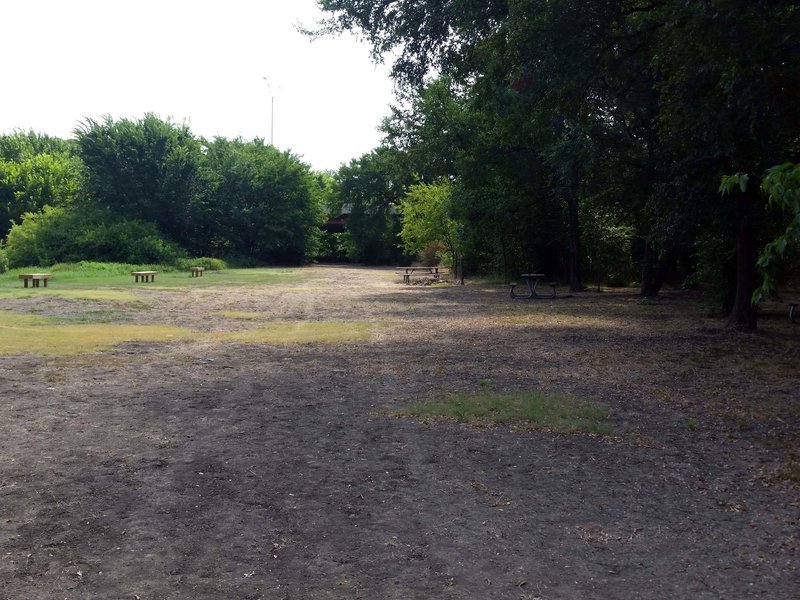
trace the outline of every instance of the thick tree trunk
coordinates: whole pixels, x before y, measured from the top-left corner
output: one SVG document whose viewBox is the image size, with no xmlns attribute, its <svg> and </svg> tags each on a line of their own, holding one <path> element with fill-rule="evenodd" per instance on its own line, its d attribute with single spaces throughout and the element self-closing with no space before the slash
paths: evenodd
<svg viewBox="0 0 800 600">
<path fill-rule="evenodd" d="M 728 319 L 729 326 L 742 331 L 755 331 L 757 327 L 757 308 L 752 302 L 752 296 L 758 284 L 756 263 L 758 254 L 758 250 L 753 210 L 757 202 L 759 185 L 755 182 L 749 182 L 747 191 L 737 195 L 736 202 L 738 225 L 737 229 L 736 254 L 737 269 L 736 292 L 733 306 Z"/>
<path fill-rule="evenodd" d="M 674 248 L 670 248 L 663 256 L 659 258 L 654 251 L 652 244 L 649 240 L 645 240 L 642 267 L 640 295 L 644 297 L 653 297 L 657 296 L 667 279 L 674 259 L 675 252 Z"/>
<path fill-rule="evenodd" d="M 574 189 L 568 200 L 568 209 L 569 257 L 569 274 L 570 292 L 577 292 L 582 291 L 585 289 L 582 283 L 581 268 L 581 252 L 580 237 L 579 214 L 579 202 L 578 195 Z"/>
<path fill-rule="evenodd" d="M 640 295 L 644 297 L 653 297 L 658 295 L 664 282 L 657 275 L 658 269 L 651 242 L 645 238 L 642 262 Z"/>
<path fill-rule="evenodd" d="M 571 167 L 567 201 L 568 209 L 569 262 L 569 280 L 571 293 L 586 290 L 582 283 L 581 262 L 580 226 L 579 219 L 579 189 L 580 175 L 577 160 L 573 158 Z"/>
</svg>

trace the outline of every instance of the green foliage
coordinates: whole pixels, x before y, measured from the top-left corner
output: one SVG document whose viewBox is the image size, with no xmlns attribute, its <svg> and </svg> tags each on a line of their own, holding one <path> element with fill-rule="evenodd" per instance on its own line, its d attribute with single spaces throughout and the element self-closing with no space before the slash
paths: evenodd
<svg viewBox="0 0 800 600">
<path fill-rule="evenodd" d="M 197 215 L 207 236 L 206 245 L 213 255 L 230 256 L 247 256 L 261 261 L 282 264 L 298 264 L 311 260 L 318 253 L 321 235 L 319 228 L 324 219 L 321 203 L 326 198 L 326 181 L 314 178 L 307 166 L 289 152 L 282 152 L 258 140 L 251 142 L 218 138 L 206 146 L 207 150 L 203 163 L 204 176 L 208 181 L 203 203 L 203 210 Z"/>
<path fill-rule="evenodd" d="M 63 206 L 71 204 L 77 196 L 81 180 L 81 160 L 67 152 L 31 154 L 32 150 L 13 153 L 18 157 L 12 160 L 0 160 L 0 238 L 5 237 L 12 222 L 18 222 L 24 213 L 39 211 L 46 205 Z"/>
<path fill-rule="evenodd" d="M 459 240 L 458 225 L 451 215 L 452 185 L 445 179 L 432 184 L 421 183 L 411 186 L 398 205 L 401 216 L 402 228 L 399 234 L 407 251 L 418 255 L 427 247 L 438 242 L 444 245 L 448 258 L 449 264 L 453 264 L 459 250 Z"/>
<path fill-rule="evenodd" d="M 154 224 L 136 220 L 113 220 L 101 212 L 85 212 L 72 208 L 46 206 L 42 212 L 24 214 L 22 223 L 13 225 L 7 237 L 6 250 L 10 267 L 48 265 L 58 262 L 76 262 L 82 260 L 101 260 L 134 263 L 173 263 L 185 255 L 185 251 L 172 242 L 165 239 Z"/>
<path fill-rule="evenodd" d="M 371 264 L 387 264 L 404 262 L 407 258 L 397 241 L 397 236 L 400 230 L 400 220 L 396 212 L 395 205 L 405 193 L 406 186 L 411 183 L 411 174 L 403 168 L 398 151 L 386 148 L 381 148 L 352 161 L 338 170 L 336 177 L 342 205 L 350 209 L 346 225 L 345 242 L 350 260 Z"/>
<path fill-rule="evenodd" d="M 586 251 L 586 262 L 589 274 L 595 279 L 598 285 L 602 283 L 611 286 L 627 286 L 634 277 L 631 256 L 631 244 L 634 237 L 634 228 L 625 221 L 624 217 L 609 210 L 596 209 L 591 211 L 587 210 L 583 222 L 583 240 Z"/>
<path fill-rule="evenodd" d="M 31 131 L 17 131 L 13 134 L 0 136 L 0 161 L 17 162 L 32 158 L 40 154 L 63 155 L 74 155 L 76 148 L 74 142 Z"/>
<path fill-rule="evenodd" d="M 401 151 L 426 182 L 447 175 L 458 189 L 452 213 L 462 227 L 466 260 L 482 267 L 514 269 L 526 263 L 557 275 L 568 261 L 571 287 L 581 264 L 575 258 L 589 256 L 593 271 L 620 271 L 635 258 L 641 265 L 642 294 L 656 294 L 671 272 L 685 276 L 698 238 L 714 236 L 726 257 L 734 243 L 740 246 L 737 286 L 750 292 L 756 267 L 750 251 L 760 225 L 752 190 L 728 204 L 714 192 L 723 173 L 760 173 L 783 157 L 797 155 L 800 126 L 800 79 L 798 75 L 800 12 L 791 0 L 733 0 L 634 2 L 599 0 L 460 0 L 456 3 L 408 0 L 380 4 L 363 0 L 322 0 L 319 4 L 329 17 L 321 32 L 355 31 L 369 41 L 376 56 L 394 58 L 393 74 L 408 99 L 383 126 L 389 144 Z M 630 254 L 620 261 L 601 247 L 581 253 L 581 230 L 590 244 L 602 242 L 606 216 L 612 214 Z M 716 287 L 728 284 L 722 271 L 706 270 Z M 739 315 L 738 291 L 735 322 L 748 322 L 750 314 Z M 729 184 L 745 184 L 744 176 Z"/>
<path fill-rule="evenodd" d="M 761 189 L 768 195 L 768 205 L 783 215 L 783 220 L 786 224 L 784 230 L 773 240 L 765 246 L 758 259 L 757 265 L 764 281 L 753 295 L 753 303 L 758 302 L 763 296 L 774 296 L 777 291 L 778 282 L 775 276 L 774 263 L 785 255 L 788 247 L 794 242 L 800 241 L 800 164 L 785 163 L 768 169 L 762 181 Z"/>
<path fill-rule="evenodd" d="M 694 258 L 696 263 L 695 271 L 686 281 L 687 286 L 698 286 L 703 292 L 702 304 L 712 313 L 716 314 L 721 310 L 725 311 L 730 308 L 734 300 L 733 293 L 735 289 L 736 269 L 735 245 L 733 238 L 733 232 L 717 231 L 709 229 L 698 236 Z"/>
<path fill-rule="evenodd" d="M 150 114 L 139 120 L 122 119 L 116 122 L 109 117 L 100 122 L 89 119 L 76 132 L 79 153 L 86 167 L 85 184 L 90 199 L 96 206 L 110 211 L 120 218 L 146 221 L 155 224 L 162 233 L 190 248 L 194 235 L 193 213 L 198 200 L 199 164 L 202 156 L 200 142 L 194 138 L 186 125 L 179 126 Z"/>
<path fill-rule="evenodd" d="M 83 260 L 72 263 L 56 263 L 48 268 L 49 272 L 57 274 L 60 282 L 67 280 L 78 281 L 97 279 L 106 279 L 112 277 L 122 277 L 129 278 L 132 270 L 163 270 L 165 265 L 135 263 L 105 262 Z M 96 281 L 91 283 L 96 286 Z"/>
<path fill-rule="evenodd" d="M 303 263 L 316 257 L 321 243 L 322 206 L 336 201 L 333 176 L 329 173 L 315 175 L 295 156 L 264 145 L 262 141 L 229 141 L 219 138 L 211 142 L 195 139 L 186 125 L 176 125 L 150 114 L 139 120 L 87 120 L 76 133 L 77 141 L 68 143 L 30 133 L 0 137 L 0 237 L 6 237 L 5 225 L 18 224 L 9 241 L 12 264 L 88 259 L 171 262 L 185 256 L 184 248 L 194 256 L 227 257 L 242 265 Z M 75 211 L 54 210 L 74 206 Z"/>
<path fill-rule="evenodd" d="M 180 258 L 175 262 L 175 266 L 178 270 L 185 271 L 194 266 L 198 266 L 203 267 L 207 270 L 214 271 L 223 270 L 228 268 L 227 264 L 223 259 L 208 257 L 199 257 L 195 258 Z"/>
<path fill-rule="evenodd" d="M 317 258 L 324 261 L 343 262 L 348 259 L 348 249 L 347 240 L 348 236 L 346 232 L 333 232 L 327 231 L 322 233 L 320 241 L 320 247 L 317 254 Z"/>
<path fill-rule="evenodd" d="M 3 273 L 9 269 L 9 263 L 7 253 L 4 246 L 0 244 L 0 273 Z"/>
</svg>

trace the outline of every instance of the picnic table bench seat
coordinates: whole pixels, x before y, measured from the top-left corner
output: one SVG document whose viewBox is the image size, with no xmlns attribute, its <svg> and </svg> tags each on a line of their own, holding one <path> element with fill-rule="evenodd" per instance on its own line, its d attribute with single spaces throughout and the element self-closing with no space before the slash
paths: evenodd
<svg viewBox="0 0 800 600">
<path fill-rule="evenodd" d="M 141 278 L 141 282 L 154 282 L 155 275 L 157 274 L 157 271 L 132 271 L 131 273 L 134 277 L 137 284 Z"/>
<path fill-rule="evenodd" d="M 40 282 L 44 282 L 44 287 L 47 287 L 47 282 L 52 276 L 51 274 L 43 273 L 31 273 L 27 274 L 19 274 L 18 278 L 23 280 L 24 286 L 26 288 L 28 287 L 28 283 L 30 280 L 32 287 L 36 288 L 40 287 Z"/>
</svg>

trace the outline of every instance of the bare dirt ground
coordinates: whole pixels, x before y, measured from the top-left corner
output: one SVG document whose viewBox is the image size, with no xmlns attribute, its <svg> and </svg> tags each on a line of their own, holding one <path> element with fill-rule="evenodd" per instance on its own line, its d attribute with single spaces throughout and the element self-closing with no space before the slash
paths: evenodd
<svg viewBox="0 0 800 600">
<path fill-rule="evenodd" d="M 800 495 L 796 478 L 800 405 L 800 327 L 790 325 L 781 305 L 763 315 L 760 334 L 742 336 L 703 314 L 690 296 L 676 293 L 645 303 L 629 292 L 592 292 L 557 301 L 512 301 L 505 286 L 408 286 L 394 282 L 391 270 L 311 266 L 303 283 L 234 289 L 136 290 L 151 308 L 123 310 L 118 317 L 129 322 L 168 323 L 210 332 L 258 326 L 255 322 L 222 316 L 223 311 L 257 312 L 262 323 L 275 320 L 373 321 L 381 325 L 367 341 L 331 344 L 280 345 L 215 343 L 204 340 L 128 345 L 76 357 L 0 356 L 0 599 L 363 599 L 800 598 Z M 394 414 L 413 402 L 478 389 L 499 391 L 539 389 L 564 391 L 609 405 L 617 435 L 611 438 L 522 430 L 512 426 L 477 429 L 453 423 L 423 423 Z M 96 304 L 47 297 L 2 301 L 0 309 L 66 316 L 97 308 Z"/>
</svg>

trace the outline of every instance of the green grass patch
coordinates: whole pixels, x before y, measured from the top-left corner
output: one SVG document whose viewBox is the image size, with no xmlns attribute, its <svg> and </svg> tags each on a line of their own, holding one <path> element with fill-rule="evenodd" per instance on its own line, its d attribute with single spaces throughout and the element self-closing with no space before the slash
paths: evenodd
<svg viewBox="0 0 800 600">
<path fill-rule="evenodd" d="M 368 339 L 378 324 L 363 322 L 274 322 L 255 329 L 217 333 L 201 333 L 182 328 L 160 325 L 106 324 L 97 321 L 117 318 L 114 310 L 94 312 L 88 315 L 73 317 L 55 317 L 0 311 L 0 355 L 35 354 L 49 356 L 67 356 L 103 350 L 121 343 L 135 341 L 158 342 L 192 339 L 226 343 L 256 343 L 278 345 L 351 342 Z M 84 318 L 93 322 L 80 322 Z"/>
<path fill-rule="evenodd" d="M 284 268 L 262 268 L 207 270 L 202 277 L 191 277 L 188 270 L 177 270 L 172 266 L 82 262 L 67 264 L 59 264 L 48 267 L 29 267 L 11 270 L 0 275 L 0 297 L 23 297 L 29 295 L 46 293 L 69 297 L 67 293 L 72 292 L 83 298 L 88 294 L 94 294 L 101 290 L 118 289 L 172 289 L 179 288 L 247 286 L 292 283 L 306 280 L 309 275 L 300 269 Z M 46 288 L 24 288 L 18 274 L 33 272 L 53 274 Z M 135 283 L 131 272 L 136 270 L 153 270 L 158 272 L 153 283 Z"/>
<path fill-rule="evenodd" d="M 610 415 L 609 409 L 601 405 L 576 398 L 565 394 L 532 391 L 528 392 L 497 394 L 490 393 L 460 394 L 437 401 L 432 401 L 413 405 L 399 414 L 424 419 L 450 419 L 476 426 L 484 426 L 504 424 L 515 424 L 527 429 L 541 429 L 564 433 L 581 432 L 609 435 L 613 435 L 613 428 L 608 420 Z"/>
<path fill-rule="evenodd" d="M 37 288 L 18 289 L 0 288 L 0 300 L 5 299 L 9 299 L 26 298 L 34 296 L 52 296 L 69 299 L 93 301 L 94 302 L 130 302 L 142 304 L 142 298 L 130 292 L 117 289 L 55 289 L 52 287 L 45 288 L 41 287 Z"/>
<path fill-rule="evenodd" d="M 225 318 L 245 320 L 256 320 L 262 318 L 264 314 L 252 312 L 234 311 L 223 311 L 219 314 Z"/>
<path fill-rule="evenodd" d="M 50 356 L 64 356 L 96 351 L 108 348 L 120 343 L 131 341 L 145 341 L 149 342 L 168 341 L 197 337 L 197 333 L 181 328 L 157 325 L 72 324 L 68 325 L 58 324 L 54 318 L 34 315 L 24 315 L 0 311 L 0 336 L 4 342 L 0 346 L 0 355 L 35 354 Z"/>
<path fill-rule="evenodd" d="M 377 325 L 373 323 L 363 322 L 329 322 L 283 321 L 269 323 L 256 329 L 211 334 L 211 338 L 217 341 L 246 343 L 285 344 L 322 343 L 333 343 L 357 341 L 368 339 Z"/>
</svg>

